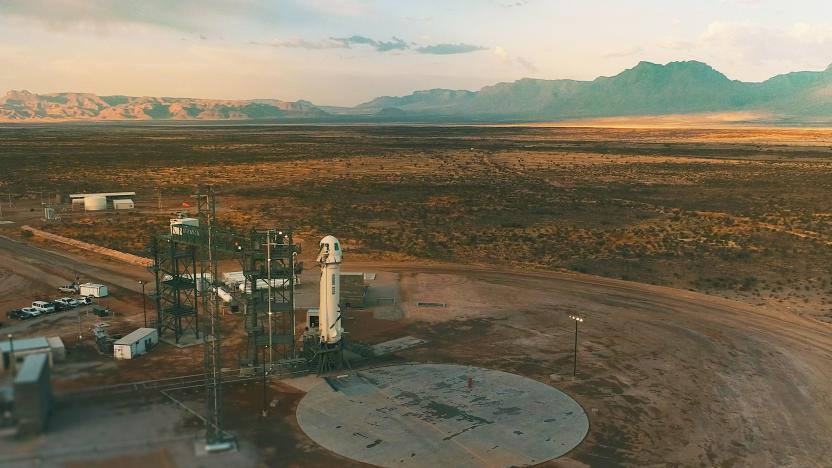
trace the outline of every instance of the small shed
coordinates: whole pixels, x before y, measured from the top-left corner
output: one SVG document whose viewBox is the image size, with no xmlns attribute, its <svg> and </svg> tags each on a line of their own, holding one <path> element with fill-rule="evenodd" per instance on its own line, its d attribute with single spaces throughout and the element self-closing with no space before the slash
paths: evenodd
<svg viewBox="0 0 832 468">
<path fill-rule="evenodd" d="M 101 284 L 91 283 L 84 283 L 79 286 L 80 294 L 82 296 L 92 296 L 97 298 L 104 297 L 108 296 L 108 290 L 107 286 Z"/>
<path fill-rule="evenodd" d="M 53 362 L 63 362 L 66 358 L 66 349 L 64 344 L 61 338 L 57 336 L 49 337 L 47 339 L 51 352 Z"/>
<path fill-rule="evenodd" d="M 46 428 L 47 420 L 52 408 L 52 394 L 49 364 L 50 358 L 48 353 L 37 353 L 26 356 L 14 381 L 14 414 L 20 433 L 28 435 L 42 433 Z"/>
<path fill-rule="evenodd" d="M 47 353 L 50 367 L 53 362 L 51 348 L 49 343 L 45 337 L 35 337 L 35 338 L 17 339 L 11 341 L 11 343 L 7 340 L 0 341 L 0 368 L 3 372 L 7 371 L 11 368 L 12 356 L 15 362 L 15 368 L 19 369 L 26 357 L 33 354 Z"/>
<path fill-rule="evenodd" d="M 117 199 L 112 202 L 114 210 L 128 210 L 136 208 L 132 199 Z"/>
<path fill-rule="evenodd" d="M 132 359 L 148 352 L 157 344 L 159 340 L 157 328 L 140 328 L 118 340 L 114 344 L 113 350 L 115 359 Z"/>
</svg>

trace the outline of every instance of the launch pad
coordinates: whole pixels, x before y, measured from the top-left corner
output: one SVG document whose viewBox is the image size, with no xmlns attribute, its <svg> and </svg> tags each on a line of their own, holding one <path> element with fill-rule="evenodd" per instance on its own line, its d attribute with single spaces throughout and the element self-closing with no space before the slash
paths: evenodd
<svg viewBox="0 0 832 468">
<path fill-rule="evenodd" d="M 579 444 L 587 434 L 589 423 L 583 408 L 566 394 L 548 385 L 516 375 L 494 370 L 459 365 L 421 364 L 384 367 L 357 372 L 346 378 L 328 380 L 313 387 L 299 404 L 297 411 L 298 422 L 303 431 L 318 444 L 343 456 L 375 465 L 444 466 L 515 466 L 537 464 L 563 455 Z"/>
</svg>

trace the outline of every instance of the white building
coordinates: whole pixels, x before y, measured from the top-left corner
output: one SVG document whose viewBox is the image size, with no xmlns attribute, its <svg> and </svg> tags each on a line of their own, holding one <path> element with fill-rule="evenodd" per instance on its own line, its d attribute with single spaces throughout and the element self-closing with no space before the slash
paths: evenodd
<svg viewBox="0 0 832 468">
<path fill-rule="evenodd" d="M 148 352 L 159 342 L 158 331 L 154 328 L 140 328 L 118 340 L 114 344 L 114 355 L 115 359 L 132 359 Z"/>
<path fill-rule="evenodd" d="M 108 290 L 107 286 L 101 284 L 91 283 L 84 283 L 79 286 L 79 294 L 82 296 L 92 296 L 97 298 L 104 297 L 108 296 Z"/>
<path fill-rule="evenodd" d="M 126 209 L 133 208 L 133 202 L 136 192 L 109 192 L 105 193 L 82 193 L 69 195 L 73 209 L 77 206 L 83 206 L 85 211 L 103 211 L 110 208 L 117 209 Z"/>
<path fill-rule="evenodd" d="M 7 340 L 0 341 L 0 372 L 6 371 L 11 367 L 13 358 L 16 368 L 21 365 L 26 356 L 33 354 L 44 353 L 48 354 L 48 362 L 51 367 L 55 361 L 64 361 L 66 354 L 65 346 L 59 337 L 32 337 L 34 338 L 13 339 L 11 343 Z"/>
<path fill-rule="evenodd" d="M 135 208 L 134 201 L 131 199 L 117 199 L 112 201 L 113 209 L 118 210 L 129 210 Z"/>
</svg>

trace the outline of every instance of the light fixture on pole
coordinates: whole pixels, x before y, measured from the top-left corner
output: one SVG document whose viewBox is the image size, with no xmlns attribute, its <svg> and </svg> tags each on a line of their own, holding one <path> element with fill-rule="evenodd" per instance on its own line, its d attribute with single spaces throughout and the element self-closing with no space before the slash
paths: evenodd
<svg viewBox="0 0 832 468">
<path fill-rule="evenodd" d="M 577 365 L 577 355 L 578 333 L 578 329 L 579 323 L 584 322 L 584 317 L 580 315 L 576 314 L 570 314 L 569 317 L 571 319 L 575 322 L 574 349 L 573 374 L 573 379 L 576 375 Z"/>
</svg>

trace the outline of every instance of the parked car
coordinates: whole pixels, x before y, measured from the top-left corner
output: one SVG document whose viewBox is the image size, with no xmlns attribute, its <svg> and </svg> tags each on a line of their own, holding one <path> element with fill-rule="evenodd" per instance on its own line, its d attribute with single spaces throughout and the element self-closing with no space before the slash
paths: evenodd
<svg viewBox="0 0 832 468">
<path fill-rule="evenodd" d="M 71 308 L 71 307 L 64 303 L 57 300 L 52 301 L 48 303 L 54 307 L 56 312 L 60 312 L 68 310 L 72 309 Z"/>
<path fill-rule="evenodd" d="M 81 306 L 86 305 L 92 304 L 93 302 L 93 297 L 91 296 L 82 296 L 77 299 L 77 300 Z"/>
<path fill-rule="evenodd" d="M 95 305 L 94 307 L 93 305 L 92 311 L 96 316 L 101 317 L 105 317 L 109 315 L 110 315 L 110 313 L 109 309 L 99 306 Z"/>
<path fill-rule="evenodd" d="M 78 301 L 72 298 L 68 297 L 63 297 L 53 301 L 53 304 L 61 304 L 66 310 L 74 308 L 79 305 Z"/>
<path fill-rule="evenodd" d="M 28 319 L 37 317 L 41 315 L 42 313 L 38 310 L 32 307 L 25 307 L 21 309 L 21 319 L 25 320 Z"/>
<path fill-rule="evenodd" d="M 6 315 L 8 319 L 14 319 L 21 320 L 24 318 L 21 309 L 15 309 L 8 311 Z"/>
<path fill-rule="evenodd" d="M 34 301 L 31 307 L 36 310 L 43 314 L 50 314 L 56 312 L 55 306 L 48 302 L 44 301 Z"/>
</svg>

